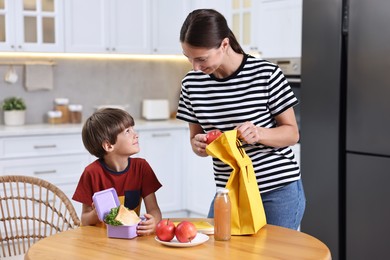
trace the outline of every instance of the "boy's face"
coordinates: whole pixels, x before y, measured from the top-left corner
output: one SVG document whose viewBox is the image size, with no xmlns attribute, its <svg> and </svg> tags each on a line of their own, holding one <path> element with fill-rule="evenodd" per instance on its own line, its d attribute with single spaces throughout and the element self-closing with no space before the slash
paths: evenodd
<svg viewBox="0 0 390 260">
<path fill-rule="evenodd" d="M 123 155 L 130 156 L 139 152 L 140 150 L 138 140 L 138 135 L 133 128 L 134 127 L 130 127 L 125 129 L 123 129 L 125 130 L 118 134 L 116 143 L 114 144 L 115 153 L 119 155 Z"/>
</svg>

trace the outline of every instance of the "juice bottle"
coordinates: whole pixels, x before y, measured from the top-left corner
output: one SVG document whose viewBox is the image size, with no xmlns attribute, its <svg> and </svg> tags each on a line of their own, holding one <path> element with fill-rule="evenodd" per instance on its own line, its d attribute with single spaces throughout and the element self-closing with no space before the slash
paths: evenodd
<svg viewBox="0 0 390 260">
<path fill-rule="evenodd" d="M 231 234 L 231 205 L 228 193 L 230 193 L 228 189 L 223 188 L 218 190 L 215 198 L 214 205 L 214 239 L 220 241 L 226 241 L 230 240 Z"/>
</svg>

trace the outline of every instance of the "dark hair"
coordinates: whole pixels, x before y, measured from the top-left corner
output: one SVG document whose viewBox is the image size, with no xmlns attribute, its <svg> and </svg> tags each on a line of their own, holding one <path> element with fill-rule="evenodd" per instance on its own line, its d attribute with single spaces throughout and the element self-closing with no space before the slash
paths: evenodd
<svg viewBox="0 0 390 260">
<path fill-rule="evenodd" d="M 223 15 L 216 11 L 212 9 L 198 9 L 193 11 L 188 15 L 181 28 L 180 35 L 180 42 L 188 44 L 195 47 L 215 48 L 219 48 L 224 38 L 228 38 L 230 45 L 235 52 L 238 53 L 244 54 L 244 52 L 233 33 L 229 28 L 226 20 Z"/>
<path fill-rule="evenodd" d="M 111 145 L 116 143 L 118 134 L 128 127 L 134 126 L 134 120 L 132 116 L 127 112 L 121 109 L 113 108 L 105 108 L 97 111 L 90 116 L 86 121 L 83 127 L 82 132 L 82 137 L 83 143 L 86 149 L 93 155 L 99 158 L 103 158 L 106 153 L 102 146 L 103 142 L 108 141 Z"/>
</svg>

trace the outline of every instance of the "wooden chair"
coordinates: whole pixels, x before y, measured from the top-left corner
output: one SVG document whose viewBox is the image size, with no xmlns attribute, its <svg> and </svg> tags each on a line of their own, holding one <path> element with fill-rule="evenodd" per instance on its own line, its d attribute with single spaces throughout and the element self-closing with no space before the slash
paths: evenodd
<svg viewBox="0 0 390 260">
<path fill-rule="evenodd" d="M 65 194 L 58 188 L 54 185 L 44 180 L 35 177 L 14 175 L 12 176 L 0 176 L 0 258 L 6 257 L 23 256 L 32 244 L 46 237 L 66 230 L 76 228 L 80 226 L 80 221 L 71 202 Z"/>
</svg>

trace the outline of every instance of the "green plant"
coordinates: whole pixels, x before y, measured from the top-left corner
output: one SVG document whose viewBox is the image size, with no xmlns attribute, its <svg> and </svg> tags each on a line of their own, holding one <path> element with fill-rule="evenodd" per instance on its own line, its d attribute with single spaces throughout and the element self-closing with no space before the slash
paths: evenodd
<svg viewBox="0 0 390 260">
<path fill-rule="evenodd" d="M 3 104 L 2 107 L 4 111 L 17 110 L 25 110 L 26 108 L 26 106 L 24 100 L 21 98 L 14 97 L 10 97 L 5 99 Z"/>
</svg>

